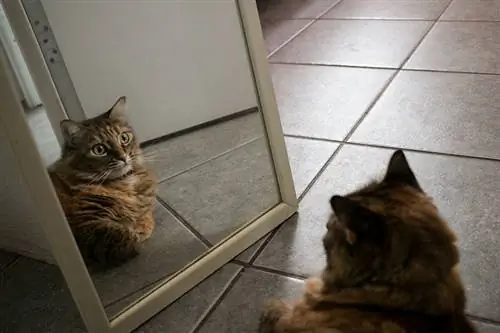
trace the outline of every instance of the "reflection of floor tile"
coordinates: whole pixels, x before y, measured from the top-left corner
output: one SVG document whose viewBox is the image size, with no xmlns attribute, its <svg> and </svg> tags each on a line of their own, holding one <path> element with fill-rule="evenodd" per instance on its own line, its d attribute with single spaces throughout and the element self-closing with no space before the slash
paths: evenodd
<svg viewBox="0 0 500 333">
<path fill-rule="evenodd" d="M 129 262 L 123 265 L 108 271 L 93 274 L 93 279 L 103 304 L 107 305 L 137 291 L 141 288 L 170 275 L 186 265 L 205 251 L 206 247 L 164 208 L 158 204 L 155 217 L 157 225 L 152 237 L 145 243 L 140 255 Z"/>
<path fill-rule="evenodd" d="M 286 137 L 286 144 L 294 181 L 296 193 L 299 197 L 338 147 L 338 144 L 329 142 L 305 139 Z"/>
<path fill-rule="evenodd" d="M 369 69 L 309 66 L 282 64 L 272 64 L 271 71 L 281 120 L 285 134 L 309 136 L 339 140 L 343 140 L 348 133 L 380 92 L 394 73 L 393 71 Z"/>
<path fill-rule="evenodd" d="M 259 112 L 255 112 L 234 119 L 179 136 L 145 148 L 144 152 L 147 161 L 151 163 L 153 169 L 156 173 L 159 180 L 163 180 L 178 173 L 193 167 L 229 150 L 233 149 L 256 138 L 264 135 L 264 125 L 261 116 Z"/>
<path fill-rule="evenodd" d="M 500 158 L 500 114 L 498 110 L 500 103 L 500 77 L 489 75 L 473 75 L 449 73 L 405 72 L 397 76 L 352 136 L 351 141 L 395 147 L 399 147 L 496 158 Z"/>
<path fill-rule="evenodd" d="M 43 333 L 48 332 L 81 333 L 85 331 L 83 322 L 80 318 L 76 307 L 66 286 L 59 269 L 55 266 L 25 258 L 19 258 L 16 262 L 0 274 L 0 332 L 38 332 Z"/>
<path fill-rule="evenodd" d="M 314 23 L 306 30 L 285 46 L 269 59 L 273 62 L 300 63 L 334 65 L 341 65 L 398 68 L 420 40 L 431 24 L 430 22 L 416 21 L 350 20 L 321 20 Z"/>
<path fill-rule="evenodd" d="M 5 267 L 12 263 L 15 259 L 19 257 L 17 254 L 12 253 L 1 250 L 0 251 L 0 271 Z"/>
<path fill-rule="evenodd" d="M 258 320 L 261 310 L 269 298 L 279 298 L 292 299 L 300 294 L 302 287 L 301 281 L 260 271 L 254 270 L 250 268 L 245 270 L 235 284 L 215 310 L 208 318 L 198 333 L 220 333 L 224 332 L 253 333 L 258 332 Z"/>
<path fill-rule="evenodd" d="M 238 273 L 240 267 L 229 263 L 186 294 L 177 301 L 158 314 L 142 326 L 137 329 L 136 333 L 157 333 L 161 332 L 170 333 L 190 333 L 197 323 L 205 314 L 208 309 L 219 296 L 233 277 Z"/>
<path fill-rule="evenodd" d="M 159 196 L 169 204 L 189 223 L 208 240 L 213 243 L 220 241 L 245 223 L 255 218 L 278 203 L 280 198 L 275 178 L 273 165 L 269 153 L 267 143 L 263 138 L 255 141 L 193 169 L 170 179 L 160 184 Z"/>
</svg>

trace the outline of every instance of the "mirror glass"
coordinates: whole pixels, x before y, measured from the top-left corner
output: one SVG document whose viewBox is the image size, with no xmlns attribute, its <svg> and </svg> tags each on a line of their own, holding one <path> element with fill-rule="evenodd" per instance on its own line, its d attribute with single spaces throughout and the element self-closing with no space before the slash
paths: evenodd
<svg viewBox="0 0 500 333">
<path fill-rule="evenodd" d="M 49 110 L 42 105 L 25 113 L 29 124 L 94 283 L 109 316 L 117 314 L 237 230 L 275 206 L 281 201 L 245 41 L 235 1 L 201 2 L 196 1 L 134 2 L 107 1 L 101 2 L 33 1 L 24 1 L 24 6 L 69 119 L 59 124 L 57 110 Z"/>
</svg>

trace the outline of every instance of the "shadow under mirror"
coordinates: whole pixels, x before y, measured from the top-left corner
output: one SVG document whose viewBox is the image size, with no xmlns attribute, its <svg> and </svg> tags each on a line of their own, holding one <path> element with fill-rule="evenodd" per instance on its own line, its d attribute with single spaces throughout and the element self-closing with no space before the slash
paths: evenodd
<svg viewBox="0 0 500 333">
<path fill-rule="evenodd" d="M 69 119 L 53 130 L 53 112 L 45 112 L 44 105 L 28 109 L 25 114 L 78 245 L 108 316 L 112 318 L 231 234 L 278 204 L 281 200 L 255 86 L 235 2 L 154 2 L 121 4 L 117 2 L 75 2 L 25 1 L 24 5 Z M 145 49 L 149 52 L 146 61 L 139 61 Z M 54 132 L 62 134 L 61 147 Z M 80 12 L 85 12 L 94 19 L 90 22 Z M 201 50 L 199 45 L 204 45 L 203 54 L 192 55 Z M 203 32 L 202 25 L 215 27 Z M 152 38 L 138 38 L 145 34 Z"/>
</svg>

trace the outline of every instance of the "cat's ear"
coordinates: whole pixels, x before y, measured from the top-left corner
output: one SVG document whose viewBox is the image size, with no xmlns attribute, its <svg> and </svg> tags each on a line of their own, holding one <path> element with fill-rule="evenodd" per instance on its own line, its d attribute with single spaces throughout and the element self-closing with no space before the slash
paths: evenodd
<svg viewBox="0 0 500 333">
<path fill-rule="evenodd" d="M 417 189 L 421 190 L 421 188 L 402 150 L 398 150 L 394 152 L 390 160 L 384 180 L 384 181 L 389 182 L 396 182 L 411 186 Z"/>
<path fill-rule="evenodd" d="M 356 243 L 361 238 L 377 239 L 384 234 L 386 228 L 382 217 L 378 214 L 364 207 L 358 203 L 346 197 L 336 195 L 331 198 L 330 201 L 331 206 L 337 217 L 345 227 L 346 239 L 352 245 Z"/>
<path fill-rule="evenodd" d="M 115 103 L 111 108 L 106 114 L 107 117 L 111 119 L 121 120 L 125 120 L 126 118 L 127 106 L 127 98 L 124 96 L 120 96 Z"/>
<path fill-rule="evenodd" d="M 60 123 L 60 128 L 64 138 L 65 142 L 71 146 L 74 146 L 77 139 L 82 135 L 84 130 L 82 125 L 77 122 L 67 119 L 66 120 L 62 120 Z"/>
</svg>

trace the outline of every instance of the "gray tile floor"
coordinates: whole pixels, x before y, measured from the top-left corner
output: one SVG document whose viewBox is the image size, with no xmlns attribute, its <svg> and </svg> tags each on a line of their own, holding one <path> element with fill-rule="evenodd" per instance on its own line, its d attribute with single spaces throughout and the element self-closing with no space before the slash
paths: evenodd
<svg viewBox="0 0 500 333">
<path fill-rule="evenodd" d="M 271 69 L 295 182 L 301 201 L 298 215 L 283 225 L 262 243 L 248 264 L 233 263 L 224 270 L 240 265 L 235 274 L 210 278 L 179 301 L 178 314 L 201 313 L 197 317 L 168 326 L 173 315 L 169 309 L 152 319 L 141 332 L 161 331 L 195 333 L 256 332 L 259 311 L 266 299 L 276 296 L 288 298 L 299 295 L 303 277 L 319 272 L 324 263 L 321 241 L 329 208 L 326 200 L 334 193 L 345 193 L 382 172 L 393 148 L 406 148 L 410 160 L 422 184 L 435 199 L 459 237 L 462 253 L 462 274 L 468 290 L 468 312 L 482 333 L 500 333 L 500 295 L 497 291 L 500 274 L 500 207 L 500 134 L 500 32 L 500 0 L 417 0 L 411 1 L 345 0 L 341 1 L 303 0 L 260 0 L 261 19 L 267 44 Z M 204 291 L 218 291 L 218 296 L 202 297 Z M 223 290 L 207 285 L 218 283 L 228 286 Z"/>
<path fill-rule="evenodd" d="M 204 253 L 211 245 L 218 242 L 248 221 L 253 219 L 277 204 L 280 199 L 267 143 L 264 139 L 265 134 L 261 115 L 255 110 L 225 121 L 177 136 L 168 140 L 153 144 L 144 149 L 146 161 L 152 165 L 160 181 L 157 206 L 155 212 L 156 230 L 143 248 L 140 256 L 116 268 L 92 274 L 93 281 L 108 314 L 112 317 L 153 288 L 164 279 Z M 28 331 L 36 326 L 42 332 L 82 332 L 82 320 L 75 320 L 78 316 L 58 269 L 54 266 L 23 257 L 0 251 L 0 295 L 8 295 L 0 298 L 0 333 Z M 27 118 L 41 155 L 48 165 L 59 156 L 59 147 L 43 108 L 27 112 Z M 239 263 L 247 263 L 257 250 L 258 244 L 238 256 Z M 225 273 L 217 273 L 215 277 L 224 278 L 237 271 L 239 267 L 235 263 L 232 269 L 224 269 Z M 26 309 L 36 314 L 30 321 L 26 320 Z M 185 299 L 171 308 L 167 313 L 186 303 Z M 38 284 L 39 274 L 44 274 L 44 283 Z M 2 316 L 5 311 L 9 316 Z M 45 306 L 53 303 L 53 307 Z M 59 317 L 64 312 L 64 318 Z"/>
<path fill-rule="evenodd" d="M 381 173 L 393 148 L 404 148 L 422 184 L 435 199 L 459 237 L 462 254 L 462 272 L 469 296 L 468 312 L 482 333 L 500 333 L 500 295 L 498 289 L 500 258 L 500 172 L 500 99 L 500 0 L 386 0 L 258 0 L 271 63 L 271 68 L 295 181 L 301 201 L 298 214 L 232 263 L 223 268 L 137 330 L 141 332 L 202 333 L 255 333 L 261 305 L 270 297 L 292 298 L 300 293 L 303 278 L 320 270 L 324 262 L 320 241 L 328 208 L 327 200 L 332 193 L 345 193 L 368 179 Z M 0 263 L 14 270 L 20 261 L 0 254 Z M 66 291 L 48 287 L 47 294 L 55 300 Z M 72 304 L 65 299 L 66 308 L 56 307 L 51 315 L 65 313 Z M 35 303 L 27 305 L 27 310 L 46 315 Z M 59 332 L 46 323 L 46 331 Z"/>
</svg>

